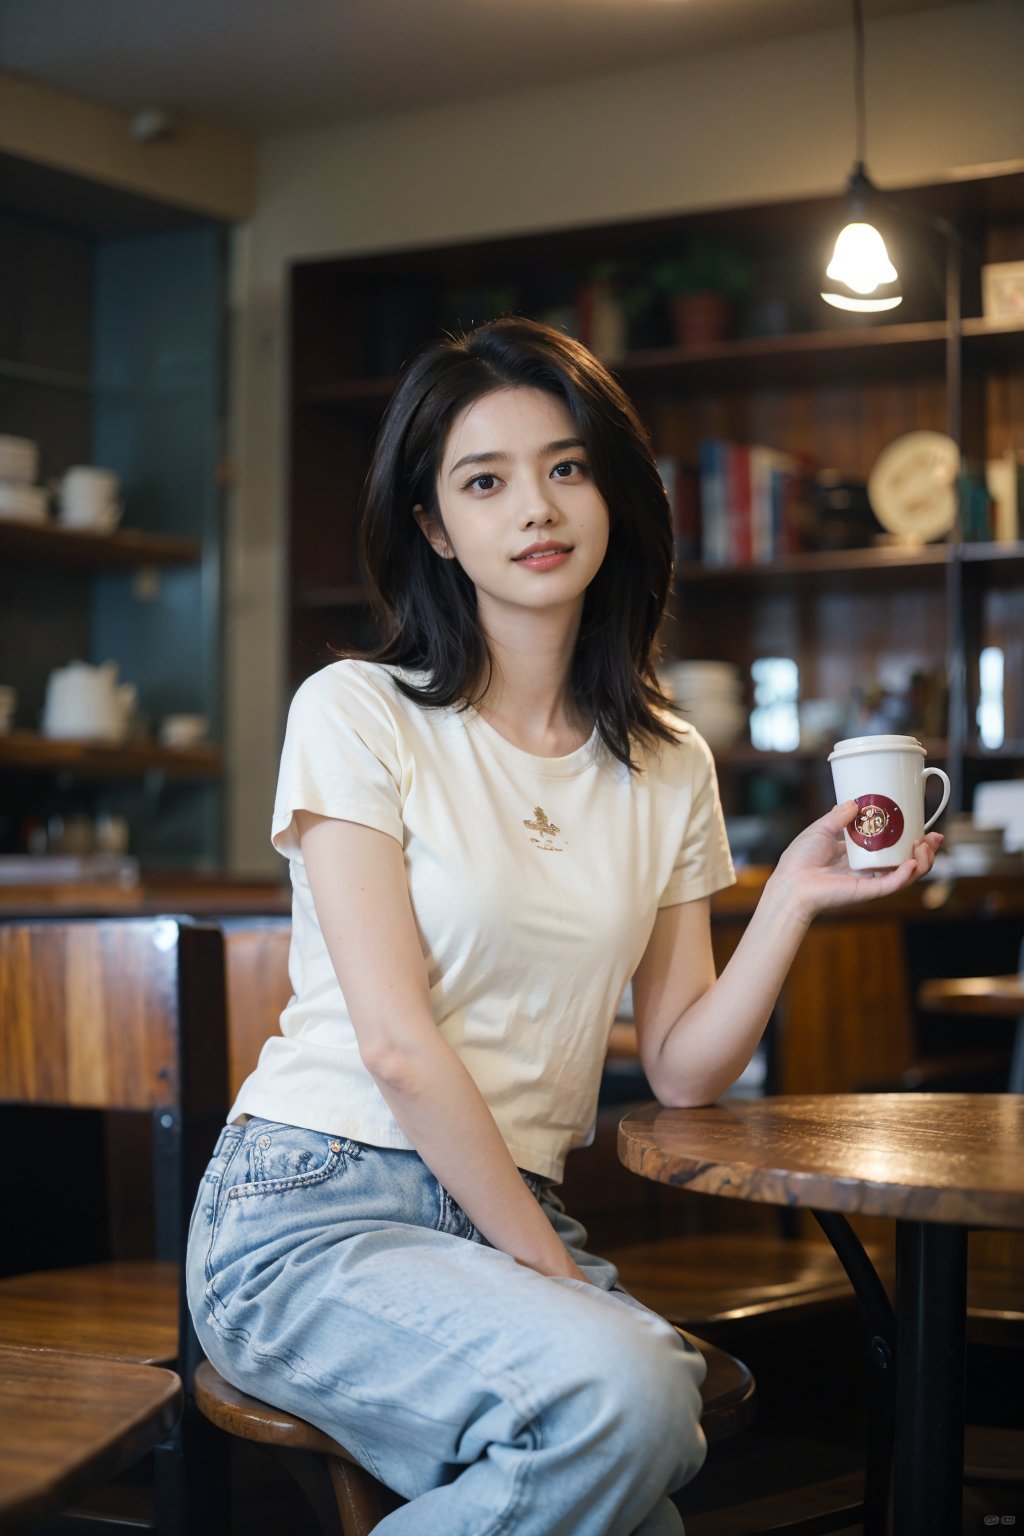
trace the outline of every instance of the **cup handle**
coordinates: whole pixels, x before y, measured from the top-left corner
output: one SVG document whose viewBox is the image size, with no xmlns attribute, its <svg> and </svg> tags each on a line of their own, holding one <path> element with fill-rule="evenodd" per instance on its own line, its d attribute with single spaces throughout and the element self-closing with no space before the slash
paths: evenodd
<svg viewBox="0 0 1024 1536">
<path fill-rule="evenodd" d="M 951 787 L 949 777 L 943 770 L 930 766 L 923 769 L 922 777 L 925 779 L 930 775 L 940 778 L 944 787 L 942 799 L 937 809 L 924 824 L 923 830 L 927 831 L 935 822 L 944 810 L 949 798 Z"/>
</svg>

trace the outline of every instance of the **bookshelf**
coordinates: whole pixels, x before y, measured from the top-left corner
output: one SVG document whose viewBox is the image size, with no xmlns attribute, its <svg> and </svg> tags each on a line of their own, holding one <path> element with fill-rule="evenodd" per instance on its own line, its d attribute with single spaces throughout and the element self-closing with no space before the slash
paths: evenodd
<svg viewBox="0 0 1024 1536">
<path fill-rule="evenodd" d="M 566 316 L 600 264 L 638 272 L 696 239 L 728 242 L 745 251 L 755 277 L 753 292 L 737 338 L 687 349 L 647 316 L 632 325 L 625 351 L 609 362 L 649 427 L 656 454 L 696 469 L 706 440 L 766 445 L 863 484 L 879 452 L 896 436 L 923 427 L 952 434 L 972 467 L 1024 445 L 1024 324 L 982 317 L 980 272 L 983 262 L 1024 259 L 1024 175 L 1012 174 L 912 188 L 898 194 L 909 211 L 898 256 L 906 297 L 895 318 L 836 315 L 816 297 L 819 256 L 843 209 L 838 198 L 704 212 L 441 247 L 295 264 L 291 274 L 290 686 L 330 659 L 330 644 L 371 644 L 375 636 L 356 555 L 357 504 L 375 430 L 404 358 L 443 330 L 478 323 L 508 309 L 542 318 Z M 955 805 L 965 806 L 980 779 L 1020 773 L 1024 738 L 1024 542 L 794 549 L 766 562 L 707 566 L 680 548 L 671 607 L 663 631 L 665 656 L 732 660 L 747 676 L 759 656 L 791 657 L 799 666 L 801 698 L 844 699 L 901 671 L 937 673 L 950 690 L 943 728 L 927 734 L 953 776 Z M 774 778 L 795 815 L 814 809 L 828 791 L 819 749 L 765 755 L 746 742 L 718 758 L 726 809 L 742 815 L 758 805 L 759 779 Z M 979 654 L 998 647 L 1005 658 L 1005 741 L 994 751 L 981 745 L 976 726 Z M 772 334 L 756 334 L 759 302 L 767 298 L 781 305 L 785 323 Z M 953 263 L 944 237 L 927 223 L 933 214 L 951 222 L 963 237 Z"/>
</svg>

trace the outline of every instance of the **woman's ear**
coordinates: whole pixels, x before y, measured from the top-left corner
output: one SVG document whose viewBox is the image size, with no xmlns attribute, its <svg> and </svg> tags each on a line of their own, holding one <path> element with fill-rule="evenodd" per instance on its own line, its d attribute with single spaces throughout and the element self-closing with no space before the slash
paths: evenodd
<svg viewBox="0 0 1024 1536">
<path fill-rule="evenodd" d="M 429 517 L 420 503 L 412 508 L 415 520 L 434 551 L 442 558 L 449 559 L 455 558 L 439 517 Z"/>
</svg>

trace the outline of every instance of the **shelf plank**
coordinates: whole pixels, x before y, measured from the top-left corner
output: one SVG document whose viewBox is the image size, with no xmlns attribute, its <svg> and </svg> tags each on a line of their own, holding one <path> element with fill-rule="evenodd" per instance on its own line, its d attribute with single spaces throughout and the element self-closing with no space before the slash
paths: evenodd
<svg viewBox="0 0 1024 1536">
<path fill-rule="evenodd" d="M 704 388 L 710 385 L 776 386 L 814 381 L 840 383 L 882 371 L 889 378 L 896 372 L 942 372 L 948 328 L 943 320 L 902 324 L 875 325 L 728 341 L 701 348 L 667 347 L 629 353 L 612 367 L 629 389 L 640 393 L 648 383 L 663 388 Z"/>
<path fill-rule="evenodd" d="M 92 380 L 86 375 L 64 370 L 31 364 L 16 360 L 0 358 L 0 379 L 6 379 L 14 382 L 62 392 L 88 396 L 93 393 Z"/>
<path fill-rule="evenodd" d="M 700 348 L 666 346 L 628 353 L 609 365 L 628 387 L 641 392 L 647 383 L 661 387 L 705 387 L 710 384 L 782 384 L 833 380 L 839 382 L 881 371 L 943 371 L 948 332 L 945 321 L 937 320 L 740 339 Z M 300 403 L 364 410 L 385 404 L 395 389 L 397 376 L 344 379 L 302 390 Z M 962 332 L 968 355 L 1024 356 L 1024 324 L 969 317 L 963 321 Z"/>
<path fill-rule="evenodd" d="M 987 360 L 1012 359 L 1024 360 L 1024 322 L 996 321 L 980 317 L 968 317 L 962 321 L 962 331 L 965 358 L 970 359 L 977 357 Z"/>
<path fill-rule="evenodd" d="M 628 353 L 609 365 L 629 388 L 641 389 L 648 383 L 664 387 L 701 387 L 718 382 L 782 384 L 834 377 L 838 381 L 883 369 L 888 377 L 895 368 L 942 370 L 948 331 L 945 321 L 876 325 L 728 341 L 701 348 L 666 346 Z M 302 390 L 301 403 L 364 408 L 387 401 L 397 382 L 397 376 L 346 379 Z M 975 322 L 989 339 L 1016 328 L 1001 328 L 989 322 Z"/>
<path fill-rule="evenodd" d="M 714 753 L 716 768 L 723 769 L 767 768 L 818 763 L 827 765 L 830 746 L 814 747 L 801 747 L 788 752 L 759 750 L 747 742 L 740 742 L 725 751 Z M 941 738 L 918 738 L 925 747 L 928 761 L 944 760 L 948 753 L 948 742 Z"/>
<path fill-rule="evenodd" d="M 196 564 L 202 559 L 201 541 L 139 530 L 119 529 L 108 533 L 0 519 L 0 556 L 26 564 L 65 566 L 84 568 L 136 568 L 148 566 L 178 566 Z"/>
<path fill-rule="evenodd" d="M 982 574 L 987 566 L 998 576 L 1024 569 L 1024 541 L 1004 544 L 989 542 L 958 546 L 937 544 L 913 547 L 893 545 L 838 551 L 815 551 L 791 555 L 767 564 L 710 566 L 697 562 L 682 562 L 675 568 L 676 589 L 690 597 L 697 588 L 711 593 L 724 587 L 781 588 L 792 585 L 813 584 L 816 589 L 841 587 L 874 586 L 888 579 L 895 585 L 914 580 L 941 580 L 957 553 L 962 562 Z"/>
<path fill-rule="evenodd" d="M 748 742 L 740 742 L 727 750 L 713 754 L 719 771 L 736 771 L 754 768 L 768 769 L 816 763 L 826 764 L 830 748 L 800 748 L 787 752 L 758 750 Z M 970 761 L 1015 764 L 1024 759 L 1024 741 L 1012 741 L 997 749 L 989 749 L 970 743 L 964 750 L 964 756 Z M 928 762 L 944 761 L 949 755 L 949 744 L 945 738 L 919 738 L 925 748 Z"/>
<path fill-rule="evenodd" d="M 32 732 L 15 731 L 0 737 L 0 770 L 34 770 L 50 772 L 70 772 L 86 778 L 138 778 L 155 771 L 176 779 L 214 780 L 222 774 L 222 754 L 219 745 L 203 744 L 185 748 L 170 748 L 149 740 L 141 740 L 118 744 L 95 743 L 73 740 L 53 740 Z"/>
</svg>

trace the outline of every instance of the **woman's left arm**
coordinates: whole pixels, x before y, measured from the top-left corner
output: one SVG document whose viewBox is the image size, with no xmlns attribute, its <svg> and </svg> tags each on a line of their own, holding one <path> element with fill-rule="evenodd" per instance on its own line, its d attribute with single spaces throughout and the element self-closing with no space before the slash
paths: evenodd
<svg viewBox="0 0 1024 1536">
<path fill-rule="evenodd" d="M 666 1106 L 689 1107 L 714 1102 L 741 1074 L 756 1048 L 804 934 L 815 916 L 829 908 L 876 899 L 908 886 L 931 868 L 942 834 L 928 833 L 914 848 L 913 857 L 887 874 L 859 874 L 848 867 L 842 832 L 857 812 L 856 801 L 841 804 L 802 832 L 785 851 L 767 883 L 746 931 L 721 976 L 716 981 L 710 935 L 710 906 L 707 898 L 660 910 L 648 946 L 633 979 L 633 1000 L 641 1062 L 654 1094 Z"/>
</svg>

